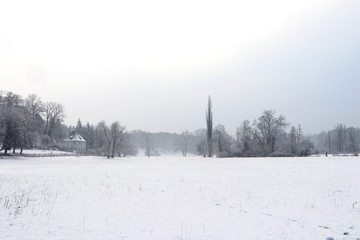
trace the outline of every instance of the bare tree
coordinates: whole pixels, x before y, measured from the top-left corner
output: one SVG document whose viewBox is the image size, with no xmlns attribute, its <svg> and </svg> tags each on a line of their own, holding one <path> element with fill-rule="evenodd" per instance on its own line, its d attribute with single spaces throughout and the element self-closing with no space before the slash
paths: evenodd
<svg viewBox="0 0 360 240">
<path fill-rule="evenodd" d="M 15 149 L 22 144 L 23 139 L 22 131 L 23 133 L 23 121 L 22 117 L 19 112 L 20 111 L 14 110 L 10 110 L 12 111 L 7 111 L 3 118 L 2 129 L 2 142 L 3 142 L 1 150 L 5 150 L 4 151 L 6 155 L 7 151 L 13 148 L 13 153 L 15 153 Z"/>
<path fill-rule="evenodd" d="M 22 124 L 23 122 L 23 127 L 22 136 L 23 140 L 21 146 L 20 154 L 21 154 L 25 146 L 26 145 L 30 146 L 35 138 L 36 132 L 40 130 L 42 122 L 42 120 L 40 114 L 43 113 L 44 109 L 43 103 L 42 103 L 41 99 L 34 94 L 30 94 L 25 100 L 24 102 L 24 106 L 21 112 L 21 114 L 23 119 Z"/>
<path fill-rule="evenodd" d="M 279 135 L 280 131 L 284 130 L 288 124 L 286 123 L 285 118 L 283 115 L 281 115 L 277 117 L 275 115 L 275 111 L 271 110 L 265 110 L 261 116 L 259 117 L 257 121 L 255 120 L 253 124 L 254 126 L 253 130 L 253 134 L 255 137 L 259 142 L 265 152 L 274 152 L 275 150 L 275 146 L 277 138 Z"/>
<path fill-rule="evenodd" d="M 120 125 L 117 121 L 113 123 L 112 123 L 110 127 L 108 127 L 104 121 L 101 121 L 97 126 L 96 130 L 96 134 L 97 144 L 98 146 L 103 148 L 106 154 L 107 159 L 108 158 L 114 158 L 116 153 L 118 153 L 119 150 L 123 139 L 122 139 L 124 131 L 125 131 L 125 127 Z"/>
<path fill-rule="evenodd" d="M 206 129 L 197 129 L 199 130 L 195 130 L 194 135 L 197 140 L 196 145 L 196 151 L 198 155 L 202 155 L 200 156 L 206 157 L 206 156 L 208 152 L 207 148 L 208 148 L 206 133 Z"/>
<path fill-rule="evenodd" d="M 101 148 L 105 151 L 107 159 L 108 158 L 110 158 L 111 152 L 111 135 L 109 127 L 108 127 L 104 121 L 100 121 L 102 122 L 99 122 L 96 128 L 96 145 L 100 148 Z"/>
<path fill-rule="evenodd" d="M 208 105 L 206 113 L 206 117 L 207 133 L 208 154 L 208 157 L 212 157 L 213 155 L 213 140 L 212 136 L 213 132 L 213 118 L 212 105 L 212 101 L 210 95 L 208 98 Z"/>
<path fill-rule="evenodd" d="M 19 95 L 15 94 L 11 92 L 8 92 L 4 98 L 3 100 L 3 104 L 8 108 L 14 109 L 12 108 L 20 107 L 23 103 L 22 97 Z"/>
<path fill-rule="evenodd" d="M 149 159 L 151 155 L 151 151 L 153 147 L 152 148 L 153 141 L 152 143 L 152 138 L 150 133 L 144 133 L 145 149 L 145 154 Z"/>
<path fill-rule="evenodd" d="M 345 150 L 346 142 L 346 126 L 343 124 L 338 124 L 335 126 L 336 136 L 336 140 L 337 148 L 338 152 L 343 152 Z"/>
<path fill-rule="evenodd" d="M 181 133 L 178 139 L 178 144 L 182 153 L 182 154 L 185 158 L 187 154 L 189 149 L 190 139 L 191 133 L 189 131 L 185 131 Z"/>
<path fill-rule="evenodd" d="M 52 137 L 52 133 L 56 125 L 62 122 L 63 121 L 64 113 L 63 106 L 60 104 L 52 102 L 47 102 L 44 107 L 45 117 L 45 123 L 44 134 L 46 134 L 50 137 Z"/>
<path fill-rule="evenodd" d="M 34 118 L 38 115 L 42 114 L 44 111 L 44 105 L 40 98 L 36 95 L 34 94 L 30 94 L 25 100 L 25 106 L 29 112 Z"/>
<path fill-rule="evenodd" d="M 25 100 L 25 103 L 24 108 L 25 106 L 27 113 L 28 111 L 29 118 L 32 122 L 32 126 L 36 132 L 41 132 L 42 127 L 43 123 L 43 120 L 41 115 L 44 113 L 44 105 L 42 101 L 39 97 L 34 94 L 30 94 Z"/>
<path fill-rule="evenodd" d="M 115 121 L 117 122 L 112 123 L 110 128 L 111 134 L 111 158 L 114 158 L 116 153 L 118 152 L 120 147 L 123 140 L 123 132 L 125 131 L 125 127 L 120 125 L 119 122 Z"/>
<path fill-rule="evenodd" d="M 0 133 L 1 135 L 2 145 L 1 150 L 4 150 L 5 154 L 13 147 L 13 153 L 15 153 L 15 148 L 23 144 L 24 138 L 23 140 L 24 122 L 23 116 L 21 113 L 23 110 L 23 101 L 20 95 L 14 94 L 12 92 L 8 92 L 5 97 L 2 98 L 1 111 L 1 129 Z"/>
<path fill-rule="evenodd" d="M 350 149 L 353 153 L 357 153 L 358 149 L 358 143 L 357 145 L 358 139 L 358 135 L 356 133 L 356 129 L 353 127 L 351 127 L 347 129 L 349 140 Z"/>
<path fill-rule="evenodd" d="M 290 130 L 289 137 L 290 153 L 295 155 L 299 155 L 300 151 L 300 146 L 303 142 L 303 135 L 301 125 L 299 124 L 297 128 L 294 126 L 292 126 Z"/>
<path fill-rule="evenodd" d="M 22 129 L 21 138 L 22 140 L 20 144 L 20 153 L 21 155 L 25 146 L 26 145 L 31 145 L 32 140 L 35 133 L 36 127 L 36 123 L 35 119 L 31 114 L 25 107 L 21 112 L 22 120 L 24 121 L 21 121 L 22 125 Z"/>
<path fill-rule="evenodd" d="M 229 157 L 232 153 L 232 148 L 231 150 L 232 144 L 232 140 L 231 136 L 227 134 L 226 130 L 224 125 L 219 124 L 215 127 L 214 132 L 214 139 L 216 144 L 217 152 L 217 157 Z"/>
<path fill-rule="evenodd" d="M 85 138 L 87 143 L 86 144 L 87 150 L 94 152 L 95 138 L 95 133 L 94 126 L 88 122 L 87 122 L 86 126 L 82 128 L 82 133 L 84 138 Z"/>
<path fill-rule="evenodd" d="M 252 129 L 250 123 L 250 121 L 246 120 L 245 119 L 237 129 L 236 132 L 236 144 L 238 151 L 242 152 L 242 155 L 246 154 L 246 152 L 250 151 L 252 139 Z"/>
<path fill-rule="evenodd" d="M 297 131 L 295 127 L 293 126 L 292 125 L 289 135 L 290 151 L 290 153 L 296 155 L 297 153 Z"/>
<path fill-rule="evenodd" d="M 332 142 L 331 133 L 329 130 L 327 133 L 327 138 L 326 138 L 328 150 L 329 153 L 331 153 L 332 149 Z"/>
</svg>

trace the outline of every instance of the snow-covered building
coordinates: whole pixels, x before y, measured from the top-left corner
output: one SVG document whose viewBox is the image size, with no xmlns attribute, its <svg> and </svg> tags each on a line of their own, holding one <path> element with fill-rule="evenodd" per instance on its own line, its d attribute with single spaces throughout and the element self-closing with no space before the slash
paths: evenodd
<svg viewBox="0 0 360 240">
<path fill-rule="evenodd" d="M 81 153 L 85 153 L 86 151 L 86 140 L 79 134 L 74 132 L 70 134 L 69 138 L 67 138 L 64 140 L 65 146 L 65 151 L 72 152 Z"/>
</svg>

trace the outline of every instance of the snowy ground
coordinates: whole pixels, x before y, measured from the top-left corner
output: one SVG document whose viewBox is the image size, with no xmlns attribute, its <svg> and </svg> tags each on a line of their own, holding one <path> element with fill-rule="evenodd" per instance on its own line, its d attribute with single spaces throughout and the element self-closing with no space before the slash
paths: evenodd
<svg viewBox="0 0 360 240">
<path fill-rule="evenodd" d="M 31 149 L 24 149 L 23 154 L 33 157 L 51 156 L 62 155 L 62 156 L 69 155 L 74 155 L 74 153 L 61 151 L 57 150 L 49 150 Z"/>
<path fill-rule="evenodd" d="M 74 153 L 61 151 L 57 150 L 50 150 L 32 149 L 24 149 L 22 155 L 20 155 L 20 150 L 18 149 L 17 148 L 15 154 L 11 151 L 13 150 L 8 151 L 8 157 L 9 155 L 11 159 L 14 156 L 41 157 L 63 156 L 70 156 L 74 155 Z M 4 158 L 7 156 L 1 156 Z M 1 153 L 3 153 L 2 151 Z"/>
<path fill-rule="evenodd" d="M 169 157 L 149 158 L 132 158 L 108 160 L 104 158 L 87 157 L 17 158 L 0 158 L 0 240 L 27 239 L 62 239 L 67 240 L 118 239 L 195 240 L 208 239 L 219 240 L 236 239 L 253 240 L 312 239 L 316 240 L 337 239 L 360 239 L 360 157 L 350 157 L 215 159 Z"/>
</svg>

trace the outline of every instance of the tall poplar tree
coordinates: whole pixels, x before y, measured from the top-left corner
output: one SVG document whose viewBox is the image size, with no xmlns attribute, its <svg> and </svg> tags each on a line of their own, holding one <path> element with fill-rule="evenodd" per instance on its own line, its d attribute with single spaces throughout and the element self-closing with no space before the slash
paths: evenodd
<svg viewBox="0 0 360 240">
<path fill-rule="evenodd" d="M 206 114 L 207 133 L 208 154 L 208 157 L 212 157 L 213 155 L 213 135 L 212 137 L 213 131 L 213 118 L 212 105 L 212 101 L 210 95 L 208 98 L 208 104 Z"/>
</svg>

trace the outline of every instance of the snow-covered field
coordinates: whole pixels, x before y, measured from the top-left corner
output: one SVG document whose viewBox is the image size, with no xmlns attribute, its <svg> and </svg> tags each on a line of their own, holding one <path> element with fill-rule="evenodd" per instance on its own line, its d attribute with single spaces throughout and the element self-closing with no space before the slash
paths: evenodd
<svg viewBox="0 0 360 240">
<path fill-rule="evenodd" d="M 22 154 L 20 154 L 20 150 L 18 149 L 17 148 L 15 154 L 11 151 L 13 150 L 8 151 L 7 155 L 10 156 L 16 156 L 35 157 L 43 157 L 62 156 L 72 156 L 76 154 L 71 152 L 66 152 L 58 150 L 50 150 L 32 149 L 24 149 Z M 5 157 L 7 156 L 3 156 L 1 157 Z M 3 153 L 2 151 L 1 153 Z"/>
<path fill-rule="evenodd" d="M 294 239 L 360 239 L 360 157 L 270 158 L 216 159 L 168 157 L 150 158 L 128 158 L 108 160 L 104 158 L 88 157 L 69 157 L 35 158 L 0 158 L 0 240 L 27 239 L 61 239 L 65 240 L 120 239 L 189 240 L 214 239 L 219 240 L 236 239 L 271 240 Z"/>
<path fill-rule="evenodd" d="M 74 153 L 61 151 L 57 150 L 49 150 L 31 149 L 24 149 L 23 154 L 32 157 L 36 157 L 49 156 L 66 155 L 74 155 Z"/>
</svg>

